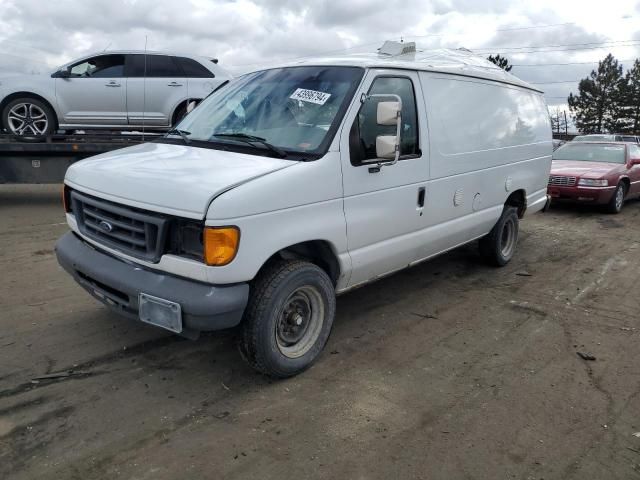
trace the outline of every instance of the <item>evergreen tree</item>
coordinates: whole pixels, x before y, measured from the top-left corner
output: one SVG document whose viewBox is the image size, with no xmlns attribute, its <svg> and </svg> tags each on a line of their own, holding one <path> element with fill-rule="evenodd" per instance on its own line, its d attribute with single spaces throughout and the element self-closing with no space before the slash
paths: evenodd
<svg viewBox="0 0 640 480">
<path fill-rule="evenodd" d="M 640 59 L 636 59 L 631 69 L 627 71 L 621 91 L 620 98 L 619 113 L 620 131 L 624 133 L 636 134 L 640 134 Z"/>
<path fill-rule="evenodd" d="M 512 69 L 512 65 L 510 65 L 508 59 L 498 54 L 494 55 L 496 56 L 491 55 L 487 58 L 488 60 L 504 70 L 508 72 Z"/>
<path fill-rule="evenodd" d="M 576 127 L 583 133 L 601 133 L 607 131 L 614 132 L 620 128 L 619 119 L 621 99 L 620 93 L 624 86 L 624 80 L 622 76 L 622 68 L 612 55 L 608 54 L 604 60 L 600 61 L 597 70 L 592 70 L 590 76 L 581 80 L 578 89 L 578 95 L 569 94 L 568 103 L 575 120 Z"/>
</svg>

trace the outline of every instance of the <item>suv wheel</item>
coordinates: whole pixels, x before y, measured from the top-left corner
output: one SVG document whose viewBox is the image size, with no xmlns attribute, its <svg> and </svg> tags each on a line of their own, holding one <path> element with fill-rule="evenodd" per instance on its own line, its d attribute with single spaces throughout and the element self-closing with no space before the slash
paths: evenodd
<svg viewBox="0 0 640 480">
<path fill-rule="evenodd" d="M 490 264 L 497 266 L 504 266 L 509 262 L 515 253 L 519 230 L 519 221 L 516 207 L 509 206 L 505 206 L 501 216 L 497 223 L 489 233 L 479 241 L 480 252 L 483 258 L 487 260 Z"/>
<path fill-rule="evenodd" d="M 56 130 L 56 119 L 53 110 L 41 100 L 31 97 L 22 97 L 10 101 L 5 107 L 2 112 L 2 124 L 4 128 L 8 133 L 20 136 L 39 136 L 51 134 Z"/>
<path fill-rule="evenodd" d="M 250 298 L 243 322 L 239 345 L 241 354 L 252 367 L 260 372 L 274 377 L 285 378 L 298 374 L 311 366 L 318 357 L 328 339 L 335 314 L 335 290 L 329 277 L 321 268 L 307 261 L 278 261 L 269 266 L 257 277 L 252 286 Z"/>
</svg>

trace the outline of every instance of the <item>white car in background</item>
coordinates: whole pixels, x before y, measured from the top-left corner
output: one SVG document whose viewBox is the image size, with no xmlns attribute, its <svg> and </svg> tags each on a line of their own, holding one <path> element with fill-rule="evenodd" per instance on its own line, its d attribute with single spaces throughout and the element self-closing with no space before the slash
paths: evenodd
<svg viewBox="0 0 640 480">
<path fill-rule="evenodd" d="M 0 80 L 0 123 L 5 132 L 17 135 L 44 135 L 53 133 L 58 130 L 95 129 L 125 130 L 143 128 L 164 130 L 173 126 L 186 114 L 188 103 L 201 100 L 214 90 L 231 79 L 231 75 L 220 67 L 215 59 L 155 52 L 133 51 L 113 51 L 84 57 L 64 65 L 51 74 L 15 76 Z"/>
</svg>

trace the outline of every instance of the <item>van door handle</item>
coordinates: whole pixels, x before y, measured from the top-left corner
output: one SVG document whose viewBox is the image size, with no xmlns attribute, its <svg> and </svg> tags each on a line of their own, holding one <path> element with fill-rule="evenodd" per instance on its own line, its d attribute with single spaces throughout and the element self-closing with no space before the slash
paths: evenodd
<svg viewBox="0 0 640 480">
<path fill-rule="evenodd" d="M 418 208 L 424 208 L 426 190 L 425 187 L 419 187 L 418 192 L 418 197 L 417 202 Z"/>
<path fill-rule="evenodd" d="M 173 81 L 167 84 L 169 85 L 167 86 L 174 87 L 182 86 L 182 83 L 178 83 L 178 82 Z"/>
<path fill-rule="evenodd" d="M 121 85 L 120 83 L 116 83 L 118 82 L 111 80 L 113 81 L 111 81 L 104 85 L 108 87 L 120 87 Z"/>
</svg>

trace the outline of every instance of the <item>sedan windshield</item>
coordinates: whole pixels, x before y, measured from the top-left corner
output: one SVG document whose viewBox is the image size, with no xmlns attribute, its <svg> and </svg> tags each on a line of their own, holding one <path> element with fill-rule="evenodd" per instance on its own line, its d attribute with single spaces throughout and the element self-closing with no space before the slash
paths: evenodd
<svg viewBox="0 0 640 480">
<path fill-rule="evenodd" d="M 326 152 L 349 102 L 363 75 L 363 69 L 352 67 L 336 67 L 306 66 L 266 70 L 245 75 L 210 96 L 179 124 L 178 129 L 192 141 L 202 141 L 223 144 L 226 148 L 236 146 L 255 149 L 257 154 L 272 155 L 279 153 L 296 156 L 312 154 L 320 155 Z"/>
<path fill-rule="evenodd" d="M 615 141 L 617 136 L 613 135 L 609 135 L 605 134 L 601 135 L 597 135 L 593 134 L 595 135 L 586 135 L 578 136 L 574 137 L 572 141 L 576 141 L 580 142 L 585 141 Z"/>
<path fill-rule="evenodd" d="M 561 160 L 584 161 L 612 163 L 625 164 L 625 146 L 621 144 L 598 144 L 576 143 L 571 142 L 557 149 L 553 154 L 553 160 Z"/>
</svg>

